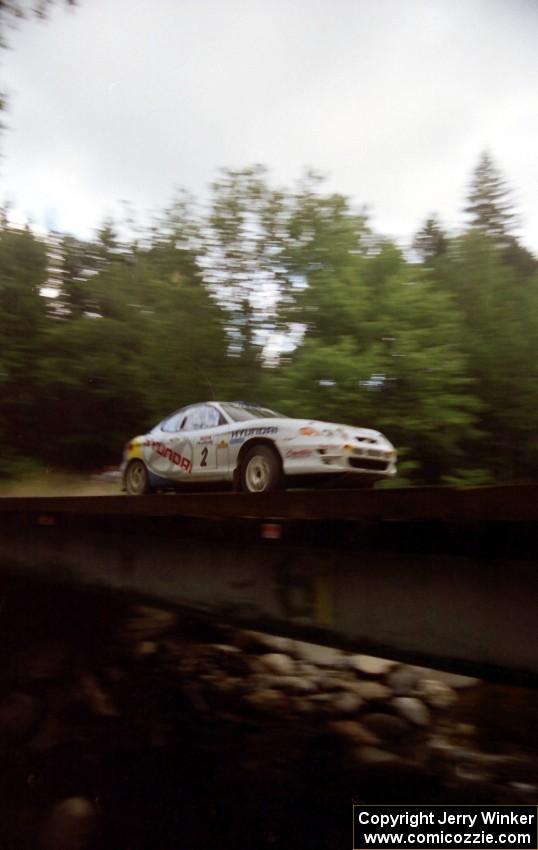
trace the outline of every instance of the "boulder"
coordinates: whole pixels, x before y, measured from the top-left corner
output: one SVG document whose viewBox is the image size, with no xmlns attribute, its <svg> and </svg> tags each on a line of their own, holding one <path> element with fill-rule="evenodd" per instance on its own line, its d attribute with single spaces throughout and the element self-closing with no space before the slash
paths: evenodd
<svg viewBox="0 0 538 850">
<path fill-rule="evenodd" d="M 341 720 L 332 720 L 328 722 L 327 727 L 328 731 L 332 732 L 341 737 L 349 744 L 375 746 L 379 743 L 379 738 L 370 730 L 357 720 Z"/>
<path fill-rule="evenodd" d="M 294 655 L 302 661 L 313 664 L 319 667 L 324 667 L 338 669 L 342 667 L 345 659 L 344 653 L 340 650 L 333 648 L 305 642 L 301 641 L 294 641 Z"/>
<path fill-rule="evenodd" d="M 412 728 L 409 723 L 402 718 L 391 714 L 380 712 L 374 712 L 376 713 L 366 714 L 361 717 L 361 721 L 367 728 L 381 739 L 390 742 L 395 742 L 400 740 L 410 734 Z"/>
<path fill-rule="evenodd" d="M 278 675 L 288 676 L 294 673 L 294 662 L 289 656 L 282 653 L 269 653 L 260 656 L 258 660 L 259 660 L 261 666 L 271 673 Z"/>
<path fill-rule="evenodd" d="M 397 697 L 392 700 L 391 704 L 395 709 L 399 715 L 416 726 L 425 727 L 429 725 L 430 719 L 429 711 L 422 701 L 413 697 Z"/>
<path fill-rule="evenodd" d="M 98 814 L 95 804 L 83 797 L 69 797 L 52 806 L 46 817 L 40 833 L 37 845 L 40 850 L 84 850 L 89 847 L 95 834 L 98 818 Z"/>
<path fill-rule="evenodd" d="M 358 654 L 347 657 L 347 666 L 351 669 L 355 670 L 358 674 L 366 676 L 379 677 L 385 676 L 396 666 L 396 662 L 386 659 L 379 658 L 367 655 Z"/>
</svg>

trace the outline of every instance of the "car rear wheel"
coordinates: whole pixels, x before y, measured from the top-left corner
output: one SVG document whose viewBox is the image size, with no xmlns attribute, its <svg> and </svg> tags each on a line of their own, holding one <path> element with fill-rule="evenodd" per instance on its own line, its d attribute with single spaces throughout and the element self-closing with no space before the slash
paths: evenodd
<svg viewBox="0 0 538 850">
<path fill-rule="evenodd" d="M 127 495 L 134 496 L 138 496 L 146 494 L 150 492 L 149 479 L 146 467 L 141 460 L 132 460 L 127 468 L 125 475 L 125 488 Z"/>
<path fill-rule="evenodd" d="M 255 493 L 270 492 L 278 489 L 282 482 L 282 475 L 280 462 L 274 450 L 266 445 L 255 445 L 247 451 L 242 461 L 240 471 L 240 488 L 245 492 Z"/>
</svg>

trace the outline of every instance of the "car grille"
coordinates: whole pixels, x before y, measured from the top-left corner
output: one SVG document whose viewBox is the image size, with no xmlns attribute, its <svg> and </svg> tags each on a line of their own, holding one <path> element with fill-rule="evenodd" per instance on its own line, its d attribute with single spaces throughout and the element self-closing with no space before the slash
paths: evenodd
<svg viewBox="0 0 538 850">
<path fill-rule="evenodd" d="M 350 466 L 357 469 L 362 469 L 380 471 L 386 470 L 388 464 L 386 459 L 361 458 L 355 457 L 350 457 L 349 462 Z"/>
</svg>

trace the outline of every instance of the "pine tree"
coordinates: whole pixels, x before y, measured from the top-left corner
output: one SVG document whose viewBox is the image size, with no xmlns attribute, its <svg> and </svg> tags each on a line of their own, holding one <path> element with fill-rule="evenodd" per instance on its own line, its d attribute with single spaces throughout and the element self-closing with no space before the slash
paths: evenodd
<svg viewBox="0 0 538 850">
<path fill-rule="evenodd" d="M 516 221 L 516 217 L 510 195 L 510 191 L 488 152 L 483 152 L 472 178 L 467 203 L 464 209 L 470 219 L 470 227 L 484 232 L 500 245 L 504 247 L 512 236 Z"/>
<path fill-rule="evenodd" d="M 423 262 L 427 265 L 431 264 L 435 259 L 445 253 L 447 248 L 447 237 L 436 215 L 434 214 L 429 216 L 424 225 L 417 233 L 413 241 L 413 247 Z"/>
</svg>

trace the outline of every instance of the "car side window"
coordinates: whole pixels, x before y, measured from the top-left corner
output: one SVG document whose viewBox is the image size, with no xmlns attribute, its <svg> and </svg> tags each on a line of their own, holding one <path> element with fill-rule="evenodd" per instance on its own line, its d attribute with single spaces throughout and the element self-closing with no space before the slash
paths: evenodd
<svg viewBox="0 0 538 850">
<path fill-rule="evenodd" d="M 161 430 L 168 432 L 174 432 L 179 430 L 185 417 L 185 410 L 183 409 L 178 411 L 162 423 Z"/>
<path fill-rule="evenodd" d="M 203 406 L 199 406 L 190 409 L 186 415 L 182 430 L 188 431 L 199 430 L 205 427 L 204 414 L 203 415 L 204 408 Z"/>
<path fill-rule="evenodd" d="M 205 405 L 204 411 L 205 427 L 211 428 L 216 427 L 221 424 L 223 424 L 223 418 L 217 409 L 211 406 Z"/>
<path fill-rule="evenodd" d="M 221 415 L 217 409 L 209 405 L 203 405 L 189 409 L 187 413 L 183 426 L 183 430 L 189 431 L 217 427 L 221 422 Z"/>
</svg>

